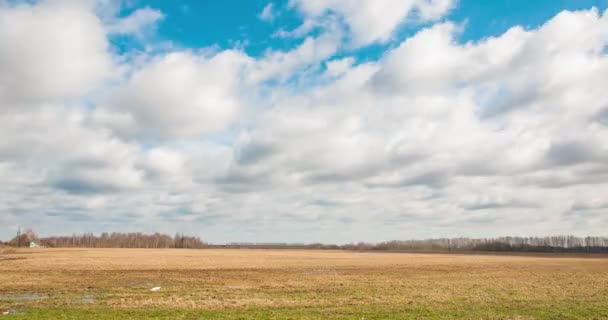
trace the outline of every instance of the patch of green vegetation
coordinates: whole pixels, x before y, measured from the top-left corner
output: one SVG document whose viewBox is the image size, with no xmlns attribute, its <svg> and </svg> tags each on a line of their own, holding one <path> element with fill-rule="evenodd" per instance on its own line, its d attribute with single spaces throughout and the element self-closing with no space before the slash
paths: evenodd
<svg viewBox="0 0 608 320">
<path fill-rule="evenodd" d="M 336 306 L 328 308 L 311 307 L 277 308 L 231 308 L 215 310 L 180 309 L 145 309 L 99 308 L 35 309 L 25 310 L 17 314 L 2 317 L 10 320 L 26 319 L 98 319 L 102 320 L 125 319 L 179 319 L 186 320 L 219 319 L 223 320 L 252 319 L 262 320 L 281 319 L 353 319 L 378 320 L 382 319 L 417 320 L 423 319 L 436 320 L 452 319 L 503 320 L 576 320 L 593 320 L 608 319 L 608 309 L 597 306 L 580 305 L 554 306 L 549 304 L 540 306 L 529 306 L 523 305 L 507 307 L 503 306 L 484 306 L 464 305 L 460 307 L 440 308 L 432 308 L 413 305 L 401 306 L 379 305 Z"/>
</svg>

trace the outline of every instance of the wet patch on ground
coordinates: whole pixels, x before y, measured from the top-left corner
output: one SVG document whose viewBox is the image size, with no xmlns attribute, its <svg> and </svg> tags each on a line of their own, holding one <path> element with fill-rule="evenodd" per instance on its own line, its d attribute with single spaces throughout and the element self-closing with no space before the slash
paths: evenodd
<svg viewBox="0 0 608 320">
<path fill-rule="evenodd" d="M 15 301 L 29 301 L 44 300 L 50 298 L 48 297 L 50 296 L 36 293 L 23 293 L 21 294 L 0 294 L 0 300 Z"/>
</svg>

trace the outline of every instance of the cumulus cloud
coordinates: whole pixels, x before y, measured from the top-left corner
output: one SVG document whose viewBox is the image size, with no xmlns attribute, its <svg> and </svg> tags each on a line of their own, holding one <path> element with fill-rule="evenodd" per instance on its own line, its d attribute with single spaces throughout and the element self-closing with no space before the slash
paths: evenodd
<svg viewBox="0 0 608 320">
<path fill-rule="evenodd" d="M 286 186 L 357 185 L 380 190 L 428 190 L 437 194 L 431 202 L 446 204 L 441 210 L 463 224 L 468 220 L 466 211 L 484 212 L 484 219 L 499 219 L 493 212 L 507 208 L 514 216 L 508 219 L 523 219 L 531 212 L 537 212 L 538 225 L 553 223 L 551 212 L 566 210 L 575 188 L 606 188 L 606 128 L 599 123 L 606 100 L 601 90 L 608 60 L 602 50 L 606 45 L 606 14 L 600 15 L 597 10 L 562 13 L 538 29 L 528 30 L 516 27 L 497 37 L 461 44 L 455 39 L 460 27 L 450 23 L 440 24 L 424 29 L 374 63 L 342 66 L 335 81 L 278 101 L 242 141 L 233 167 L 225 176 L 231 181 L 238 177 L 239 191 L 255 189 L 263 183 L 280 188 Z M 460 201 L 464 192 L 480 193 L 493 181 L 503 184 L 496 196 Z M 371 198 L 364 198 L 382 208 L 387 205 Z M 570 38 L 585 31 L 591 31 L 582 39 Z M 467 215 L 471 220 L 482 221 L 479 215 Z M 417 216 L 426 210 L 417 207 Z M 576 71 L 571 68 L 573 61 L 578 65 Z"/>
<path fill-rule="evenodd" d="M 133 121 L 130 129 L 143 136 L 154 138 L 168 138 L 195 137 L 223 129 L 234 119 L 241 106 L 241 100 L 239 94 L 239 85 L 242 81 L 241 72 L 244 66 L 248 61 L 248 57 L 237 51 L 224 51 L 210 56 L 191 52 L 173 52 L 159 57 L 155 57 L 133 72 L 125 85 L 120 88 L 115 99 L 109 103 L 116 107 L 117 113 L 126 112 L 127 121 Z"/>
<path fill-rule="evenodd" d="M 318 69 L 320 63 L 331 57 L 339 50 L 342 37 L 342 31 L 338 26 L 334 25 L 331 29 L 322 33 L 316 37 L 309 36 L 295 48 L 286 51 L 270 50 L 265 53 L 263 57 L 255 62 L 247 76 L 250 82 L 256 83 L 274 80 L 282 82 L 296 76 L 300 73 L 312 69 Z"/>
<path fill-rule="evenodd" d="M 79 110 L 54 104 L 37 110 L 14 111 L 0 118 L 4 139 L 0 146 L 0 153 L 5 161 L 36 170 L 39 174 L 38 178 L 43 179 L 54 187 L 70 192 L 93 192 L 136 187 L 141 181 L 141 173 L 135 166 L 138 148 L 111 136 L 107 130 L 87 127 L 85 120 L 86 114 Z"/>
<path fill-rule="evenodd" d="M 11 4 L 0 2 L 0 80 L 0 102 L 5 107 L 21 107 L 25 104 L 38 103 L 70 98 L 79 98 L 91 92 L 114 72 L 114 67 L 110 56 L 104 26 L 85 1 L 42 1 L 37 4 Z"/>
<path fill-rule="evenodd" d="M 608 190 L 608 98 L 604 92 L 608 77 L 608 14 L 596 10 L 564 11 L 537 28 L 513 27 L 502 35 L 466 42 L 459 41 L 459 34 L 466 26 L 447 21 L 430 23 L 403 41 L 391 43 L 378 59 L 361 61 L 356 52 L 343 51 L 346 37 L 358 46 L 390 42 L 401 23 L 441 20 L 454 5 L 453 1 L 291 1 L 310 24 L 291 36 L 305 37 L 289 49 L 270 48 L 256 57 L 237 49 L 208 48 L 197 50 L 170 47 L 155 52 L 121 53 L 110 46 L 108 39 L 117 33 L 137 37 L 140 31 L 161 21 L 163 14 L 153 9 L 138 9 L 120 19 L 114 2 L 45 1 L 19 4 L 0 2 L 0 178 L 0 235 L 9 233 L 11 225 L 36 223 L 50 232 L 111 230 L 180 231 L 201 234 L 212 241 L 345 241 L 438 236 L 480 236 L 501 234 L 596 233 L 604 231 L 606 202 L 601 200 Z"/>
<path fill-rule="evenodd" d="M 421 21 L 431 21 L 439 19 L 447 13 L 454 5 L 454 0 L 387 0 L 373 1 L 351 0 L 315 0 L 311 1 L 291 0 L 291 5 L 295 7 L 308 19 L 323 19 L 329 14 L 335 14 L 344 20 L 352 35 L 354 45 L 361 46 L 376 42 L 387 42 L 399 26 L 411 18 Z"/>
</svg>

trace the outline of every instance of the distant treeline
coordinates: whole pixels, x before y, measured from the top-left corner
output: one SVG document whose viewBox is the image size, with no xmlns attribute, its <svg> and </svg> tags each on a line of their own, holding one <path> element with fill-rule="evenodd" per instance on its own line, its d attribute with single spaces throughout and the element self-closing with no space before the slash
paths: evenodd
<svg viewBox="0 0 608 320">
<path fill-rule="evenodd" d="M 475 239 L 467 238 L 436 239 L 420 240 L 390 241 L 371 245 L 370 250 L 390 250 L 413 251 L 482 251 L 505 252 L 558 252 L 591 253 L 608 253 L 608 238 L 604 237 L 586 237 L 564 236 L 551 236 L 547 237 L 508 237 Z M 353 245 L 353 249 L 366 249 L 366 244 Z"/>
<path fill-rule="evenodd" d="M 138 233 L 120 233 L 116 232 L 110 233 L 103 233 L 97 236 L 92 233 L 86 233 L 81 235 L 63 236 L 59 236 L 39 238 L 33 231 L 29 230 L 11 240 L 6 244 L 10 246 L 29 246 L 32 241 L 41 246 L 63 248 L 74 248 L 78 247 L 85 248 L 185 248 L 196 249 L 208 247 L 199 237 L 186 236 L 182 234 L 177 234 L 173 237 L 165 234 L 156 233 L 152 234 Z"/>
<path fill-rule="evenodd" d="M 462 238 L 390 241 L 378 243 L 367 243 L 363 242 L 343 245 L 330 245 L 317 243 L 313 244 L 260 243 L 234 243 L 213 247 L 234 248 L 240 248 L 279 249 L 283 248 L 302 249 L 343 250 L 372 251 L 407 251 L 430 252 L 534 252 L 561 253 L 608 253 L 608 238 L 603 237 L 550 236 L 552 237 L 508 237 L 475 239 L 471 238 Z"/>
<path fill-rule="evenodd" d="M 210 247 L 215 248 L 238 249 L 298 249 L 321 250 L 346 250 L 348 245 L 325 244 L 319 243 L 306 244 L 302 243 L 264 243 L 234 242 L 236 243 L 220 244 L 210 244 Z"/>
<path fill-rule="evenodd" d="M 277 243 L 233 243 L 222 245 L 210 245 L 204 242 L 200 238 L 177 234 L 173 237 L 158 233 L 151 234 L 139 233 L 103 233 L 97 236 L 92 233 L 87 233 L 80 235 L 38 238 L 34 232 L 29 230 L 5 243 L 10 246 L 29 246 L 32 241 L 42 246 L 67 248 L 72 247 L 103 248 L 241 248 L 268 249 L 310 249 L 333 250 L 378 251 L 448 252 L 535 252 L 558 253 L 608 253 L 608 237 L 586 237 L 564 236 L 530 237 L 468 238 L 456 238 L 390 241 L 378 243 L 368 243 L 362 242 L 342 245 L 315 243 L 309 244 Z"/>
</svg>

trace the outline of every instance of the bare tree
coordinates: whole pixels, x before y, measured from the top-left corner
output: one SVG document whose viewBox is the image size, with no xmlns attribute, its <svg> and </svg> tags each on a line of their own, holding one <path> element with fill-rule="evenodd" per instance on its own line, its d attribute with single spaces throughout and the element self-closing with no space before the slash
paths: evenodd
<svg viewBox="0 0 608 320">
<path fill-rule="evenodd" d="M 174 238 L 160 233 L 149 234 L 139 233 L 115 233 L 103 233 L 97 236 L 92 233 L 87 233 L 80 235 L 50 237 L 39 239 L 43 244 L 50 247 L 77 247 L 100 248 L 204 248 L 208 245 L 197 237 L 178 235 Z"/>
</svg>

